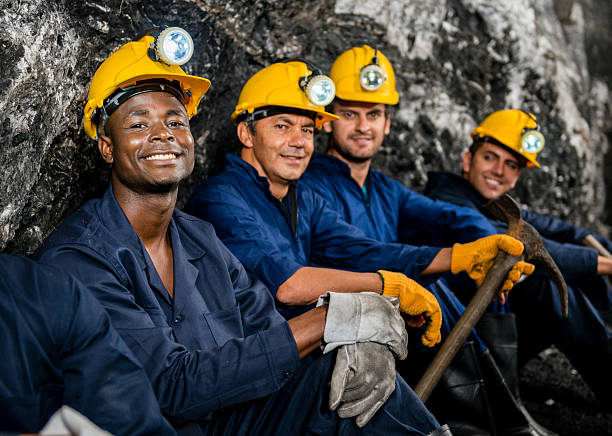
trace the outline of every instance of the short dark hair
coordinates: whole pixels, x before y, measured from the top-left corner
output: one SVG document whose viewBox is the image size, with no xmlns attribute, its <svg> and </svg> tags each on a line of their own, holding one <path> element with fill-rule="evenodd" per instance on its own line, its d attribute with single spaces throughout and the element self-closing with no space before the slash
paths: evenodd
<svg viewBox="0 0 612 436">
<path fill-rule="evenodd" d="M 515 157 L 516 157 L 521 168 L 527 166 L 527 159 L 519 153 L 512 149 L 506 146 L 506 145 L 494 138 L 489 136 L 478 136 L 474 138 L 474 139 L 468 150 L 473 157 L 478 150 L 479 150 L 484 143 L 489 143 L 498 146 L 511 153 Z"/>
</svg>

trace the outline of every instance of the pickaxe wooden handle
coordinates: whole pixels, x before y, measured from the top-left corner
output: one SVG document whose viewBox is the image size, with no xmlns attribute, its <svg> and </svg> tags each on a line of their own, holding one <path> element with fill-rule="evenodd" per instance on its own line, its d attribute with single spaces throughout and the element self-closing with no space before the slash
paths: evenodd
<svg viewBox="0 0 612 436">
<path fill-rule="evenodd" d="M 609 259 L 612 259 L 612 255 L 594 236 L 589 234 L 583 240 L 583 244 L 588 247 L 595 248 L 598 252 L 600 256 L 605 257 Z"/>
<path fill-rule="evenodd" d="M 524 258 L 520 256 L 512 256 L 500 251 L 482 284 L 472 298 L 470 302 L 427 369 L 414 390 L 417 395 L 423 402 L 427 400 L 443 374 L 450 364 L 454 357 L 486 310 L 514 264 Z"/>
<path fill-rule="evenodd" d="M 507 194 L 487 204 L 487 208 L 495 217 L 508 222 L 508 234 L 522 241 L 525 249 L 522 256 L 512 256 L 502 251 L 498 253 L 493 265 L 489 270 L 484 280 L 431 363 L 414 390 L 421 400 L 425 402 L 458 351 L 500 288 L 514 264 L 523 259 L 540 261 L 556 283 L 558 287 L 563 315 L 567 317 L 568 303 L 567 289 L 561 274 L 556 265 L 544 247 L 540 236 L 534 228 L 522 220 L 518 203 Z"/>
</svg>

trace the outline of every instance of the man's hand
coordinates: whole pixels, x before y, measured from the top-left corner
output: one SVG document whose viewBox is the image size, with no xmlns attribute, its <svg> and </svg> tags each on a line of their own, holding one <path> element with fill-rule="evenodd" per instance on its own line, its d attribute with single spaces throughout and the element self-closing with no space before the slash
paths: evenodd
<svg viewBox="0 0 612 436">
<path fill-rule="evenodd" d="M 374 342 L 388 346 L 398 359 L 404 359 L 407 354 L 408 337 L 404 323 L 397 308 L 399 303 L 397 299 L 385 297 L 372 292 L 348 293 L 339 293 L 329 292 L 320 297 L 317 306 L 328 304 L 324 335 L 324 352 L 326 353 L 342 345 L 360 342 Z"/>
<path fill-rule="evenodd" d="M 338 409 L 337 414 L 342 418 L 348 418 L 356 416 L 356 423 L 358 427 L 363 427 L 386 401 L 395 389 L 395 381 L 396 377 L 394 356 L 386 345 L 373 342 L 364 342 L 345 345 L 338 349 L 336 360 L 330 383 L 329 407 L 332 411 Z"/>
<path fill-rule="evenodd" d="M 440 330 L 442 322 L 442 314 L 439 304 L 434 295 L 415 281 L 400 273 L 379 270 L 378 272 L 383 280 L 383 296 L 399 297 L 399 308 L 401 312 L 411 316 L 406 322 L 413 327 L 418 327 L 425 322 L 423 316 L 428 318 L 426 329 L 421 339 L 425 346 L 431 347 L 440 342 L 441 338 Z"/>
<path fill-rule="evenodd" d="M 524 247 L 522 243 L 513 237 L 506 235 L 491 235 L 466 244 L 454 244 L 451 255 L 451 271 L 454 274 L 464 271 L 480 286 L 484 280 L 496 257 L 499 251 L 502 250 L 513 256 L 519 256 L 523 251 Z M 509 291 L 516 283 L 522 274 L 528 275 L 532 273 L 535 267 L 531 264 L 521 261 L 514 265 L 502 287 L 500 293 Z"/>
<path fill-rule="evenodd" d="M 512 268 L 508 273 L 507 277 L 498 293 L 498 301 L 503 305 L 506 301 L 509 291 L 518 283 L 522 276 L 527 276 L 531 274 L 535 269 L 534 265 L 524 261 L 518 261 Z"/>
</svg>

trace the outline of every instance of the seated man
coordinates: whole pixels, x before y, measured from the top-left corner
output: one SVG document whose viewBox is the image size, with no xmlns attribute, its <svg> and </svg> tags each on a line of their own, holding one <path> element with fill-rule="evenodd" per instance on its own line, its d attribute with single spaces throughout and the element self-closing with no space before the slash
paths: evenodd
<svg viewBox="0 0 612 436">
<path fill-rule="evenodd" d="M 323 129 L 330 134 L 327 153 L 315 155 L 300 182 L 317 191 L 343 219 L 359 228 L 369 237 L 385 242 L 399 242 L 440 246 L 448 245 L 497 233 L 495 227 L 475 211 L 442 201 L 434 201 L 407 188 L 400 183 L 371 168 L 372 161 L 391 129 L 391 106 L 399 102 L 393 67 L 383 53 L 368 46 L 350 48 L 340 55 L 331 66 L 330 75 L 336 86 L 336 96 L 330 111 L 340 119 L 325 124 Z M 514 316 L 505 306 L 497 307 L 495 302 L 491 310 L 500 312 L 487 314 L 479 325 L 478 333 L 492 352 L 507 382 L 519 400 L 516 361 L 516 342 Z M 455 414 L 456 407 L 449 407 L 447 400 L 428 405 L 440 418 Z M 465 291 L 471 297 L 475 290 L 470 284 L 453 280 L 453 292 Z M 450 293 L 448 283 L 442 278 L 427 287 L 442 289 Z M 497 403 L 493 392 L 488 392 L 490 409 L 495 412 Z M 466 372 L 462 361 L 456 358 L 453 364 Z M 497 432 L 505 431 L 499 426 L 505 422 L 493 419 L 497 424 Z M 512 409 L 506 408 L 504 414 L 509 415 Z M 471 379 L 478 380 L 478 372 Z M 463 411 L 462 420 L 468 418 Z"/>
<path fill-rule="evenodd" d="M 457 244 L 454 249 L 434 247 L 417 247 L 394 243 L 384 243 L 368 238 L 357 228 L 348 224 L 311 189 L 305 189 L 298 180 L 306 169 L 314 146 L 313 131 L 325 122 L 338 118 L 325 112 L 321 103 L 312 101 L 306 93 L 314 83 L 324 83 L 315 68 L 303 62 L 275 63 L 259 71 L 244 85 L 232 118 L 237 124 L 237 134 L 242 146 L 241 158 L 228 154 L 225 171 L 202 184 L 190 199 L 187 210 L 213 223 L 221 239 L 246 266 L 263 280 L 274 294 L 280 311 L 289 319 L 306 310 L 326 291 L 354 292 L 383 290 L 386 295 L 399 295 L 401 310 L 412 316 L 409 322 L 418 327 L 425 321 L 422 343 L 430 348 L 440 341 L 440 310 L 433 295 L 405 275 L 384 270 L 400 271 L 415 278 L 423 274 L 440 273 L 451 269 L 456 273 L 465 270 L 486 274 L 485 264 L 496 255 L 499 243 L 506 250 L 522 249 L 522 244 L 504 235 L 494 235 L 472 243 Z M 463 308 L 449 291 L 433 287 L 444 312 L 442 334 L 448 333 Z M 412 378 L 419 376 L 431 359 L 433 352 L 421 352 L 410 359 L 421 370 L 403 373 Z M 462 217 L 467 228 L 474 224 L 466 217 L 474 216 L 486 226 L 491 227 L 487 222 L 470 211 L 457 210 L 458 221 Z M 462 394 L 471 396 L 468 409 L 477 405 L 472 399 L 481 389 L 480 374 L 472 391 Z M 509 408 L 500 400 L 500 411 Z M 530 266 L 520 263 L 516 267 L 525 269 Z M 515 401 L 506 393 L 504 401 Z M 506 289 L 512 287 L 512 280 L 507 280 Z M 505 419 L 511 415 L 504 413 L 499 419 Z M 379 269 L 380 278 L 371 272 Z M 463 232 L 460 224 L 455 229 Z M 419 318 L 424 313 L 427 319 Z"/>
<path fill-rule="evenodd" d="M 108 316 L 100 305 L 80 283 L 59 270 L 38 264 L 24 257 L 2 254 L 0 258 L 0 324 L 2 335 L 0 350 L 2 357 L 0 365 L 0 431 L 34 433 L 39 431 L 57 409 L 66 404 L 84 415 L 98 426 L 117 435 L 175 435 L 174 431 L 162 416 L 150 384 L 142 368 L 126 345 L 112 327 Z"/>
<path fill-rule="evenodd" d="M 179 49 L 189 42 L 180 29 L 168 28 L 155 37 L 147 36 L 123 46 L 104 61 L 93 78 L 85 111 L 85 129 L 89 136 L 97 139 L 102 158 L 111 165 L 111 185 L 102 198 L 91 201 L 70 217 L 47 239 L 40 253 L 41 260 L 61 267 L 84 281 L 109 313 L 113 324 L 148 373 L 161 408 L 181 434 L 281 435 L 290 434 L 451 434 L 440 425 L 395 371 L 394 356 L 405 358 L 407 337 L 402 320 L 392 301 L 377 294 L 343 295 L 328 293 L 319 306 L 287 322 L 276 312 L 269 290 L 246 271 L 215 235 L 211 225 L 175 209 L 179 183 L 191 174 L 194 163 L 194 140 L 188 124 L 210 82 L 203 78 L 186 75 L 178 65 L 170 65 L 158 59 L 173 59 L 172 54 L 155 52 L 165 46 L 162 39 L 171 36 Z M 323 343 L 326 351 L 340 350 L 322 355 L 318 348 Z"/>
<path fill-rule="evenodd" d="M 606 409 L 612 410 L 612 378 L 608 370 L 612 362 L 612 339 L 598 312 L 591 303 L 602 309 L 608 308 L 609 292 L 603 280 L 599 280 L 595 275 L 612 273 L 612 261 L 598 256 L 595 250 L 579 245 L 589 232 L 556 219 L 523 211 L 523 219 L 532 224 L 543 236 L 545 246 L 558 265 L 567 282 L 570 295 L 569 318 L 564 320 L 555 315 L 558 310 L 558 303 L 555 299 L 556 287 L 551 281 L 537 273 L 516 287 L 509 299 L 512 310 L 516 313 L 519 336 L 519 364 L 523 364 L 543 348 L 553 343 L 566 355 L 595 393 Z M 521 110 L 502 110 L 490 114 L 472 133 L 473 143 L 462 159 L 463 177 L 447 173 L 431 173 L 426 188 L 426 195 L 475 209 L 491 220 L 500 232 L 505 232 L 507 226 L 488 215 L 483 207 L 486 202 L 502 195 L 514 187 L 523 167 L 538 167 L 537 155 L 544 145 L 544 137 L 539 133 L 535 117 Z M 598 236 L 603 243 L 610 246 L 610 242 Z M 543 306 L 553 310 L 542 311 Z"/>
</svg>

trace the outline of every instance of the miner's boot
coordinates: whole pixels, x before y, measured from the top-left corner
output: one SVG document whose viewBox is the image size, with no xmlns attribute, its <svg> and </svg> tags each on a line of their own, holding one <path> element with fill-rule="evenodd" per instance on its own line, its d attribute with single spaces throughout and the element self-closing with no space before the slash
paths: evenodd
<svg viewBox="0 0 612 436">
<path fill-rule="evenodd" d="M 519 400 L 518 373 L 518 335 L 516 325 L 515 313 L 486 313 L 476 325 L 476 331 L 489 350 L 495 361 L 509 389 L 514 396 Z"/>
<path fill-rule="evenodd" d="M 448 368 L 447 368 L 426 404 L 440 422 L 448 424 L 454 436 L 463 435 L 477 436 L 484 435 L 494 435 L 492 418 L 482 376 L 473 342 L 466 342 L 459 351 Z"/>
<path fill-rule="evenodd" d="M 537 423 L 513 394 L 506 383 L 497 365 L 490 352 L 487 350 L 480 357 L 481 369 L 485 382 L 486 389 L 495 425 L 495 431 L 498 436 L 552 436 L 556 434 Z"/>
<path fill-rule="evenodd" d="M 515 313 L 489 313 L 484 315 L 478 323 L 476 327 L 479 336 L 487 346 L 505 381 L 508 388 L 515 399 L 518 406 L 529 421 L 530 425 L 536 429 L 539 434 L 553 434 L 534 420 L 525 408 L 520 396 L 519 387 L 518 362 L 518 335 L 516 325 Z"/>
</svg>

